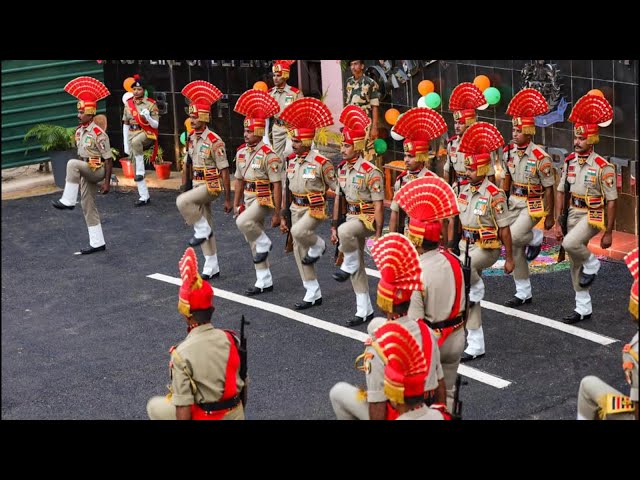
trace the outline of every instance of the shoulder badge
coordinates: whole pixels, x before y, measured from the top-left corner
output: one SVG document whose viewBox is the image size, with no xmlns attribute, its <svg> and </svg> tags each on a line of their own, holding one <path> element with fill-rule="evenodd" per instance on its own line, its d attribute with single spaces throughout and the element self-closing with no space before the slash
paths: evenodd
<svg viewBox="0 0 640 480">
<path fill-rule="evenodd" d="M 449 140 L 447 142 L 448 144 L 451 143 L 458 138 L 458 135 L 453 135 L 455 136 L 449 137 Z"/>
<path fill-rule="evenodd" d="M 246 147 L 246 143 L 244 143 L 240 145 L 237 149 L 237 151 L 238 151 Z"/>
<path fill-rule="evenodd" d="M 574 152 L 570 154 L 565 158 L 565 162 L 568 162 L 574 159 L 576 156 L 575 152 Z"/>
<path fill-rule="evenodd" d="M 264 144 L 263 145 L 261 148 L 261 149 L 265 154 L 274 153 L 275 153 L 268 145 Z"/>
<path fill-rule="evenodd" d="M 291 160 L 295 159 L 297 155 L 295 153 L 291 153 L 291 154 L 287 156 L 287 160 Z"/>
<path fill-rule="evenodd" d="M 487 191 L 493 196 L 499 195 L 498 194 L 502 191 L 494 185 L 493 184 L 489 184 L 487 187 Z"/>
<path fill-rule="evenodd" d="M 600 156 L 596 156 L 594 160 L 596 160 L 595 161 L 601 169 L 602 168 L 603 168 L 610 164 L 605 159 Z"/>
<path fill-rule="evenodd" d="M 542 150 L 538 148 L 534 148 L 532 151 L 532 152 L 537 159 L 540 160 L 547 156 Z"/>
<path fill-rule="evenodd" d="M 211 130 L 207 136 L 207 138 L 211 141 L 212 145 L 216 143 L 217 141 L 221 140 L 220 137 L 216 136 Z"/>
<path fill-rule="evenodd" d="M 407 171 L 406 170 L 397 175 L 396 180 L 396 181 L 401 180 L 401 178 L 407 175 Z"/>
<path fill-rule="evenodd" d="M 297 94 L 298 93 L 301 91 L 297 88 L 292 86 L 290 86 L 291 91 Z"/>
<path fill-rule="evenodd" d="M 315 160 L 321 165 L 323 165 L 328 162 L 328 159 L 319 154 L 315 156 L 314 160 Z"/>
<path fill-rule="evenodd" d="M 277 88 L 275 87 L 276 86 L 272 87 L 268 90 L 268 93 L 274 92 L 273 91 Z"/>
<path fill-rule="evenodd" d="M 158 103 L 153 99 L 149 97 L 148 96 L 146 100 L 150 103 L 154 104 Z"/>
<path fill-rule="evenodd" d="M 100 128 L 96 126 L 93 130 L 96 135 L 101 135 L 103 132 Z"/>
<path fill-rule="evenodd" d="M 339 163 L 337 168 L 339 169 L 343 167 L 347 162 L 348 161 L 344 160 L 343 161 Z"/>
<path fill-rule="evenodd" d="M 362 167 L 366 173 L 369 173 L 375 169 L 375 165 L 374 165 L 367 161 L 365 161 L 362 163 Z"/>
<path fill-rule="evenodd" d="M 503 146 L 503 152 L 508 152 L 510 148 L 510 144 L 508 142 L 507 144 Z"/>
</svg>

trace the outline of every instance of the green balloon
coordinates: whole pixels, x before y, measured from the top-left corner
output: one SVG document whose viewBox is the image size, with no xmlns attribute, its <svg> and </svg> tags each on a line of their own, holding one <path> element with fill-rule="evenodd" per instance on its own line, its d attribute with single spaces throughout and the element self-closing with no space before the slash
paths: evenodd
<svg viewBox="0 0 640 480">
<path fill-rule="evenodd" d="M 500 92 L 497 88 L 493 87 L 487 87 L 489 88 L 485 89 L 483 93 L 487 101 L 490 105 L 494 105 L 498 103 L 500 100 L 501 96 Z"/>
<path fill-rule="evenodd" d="M 374 148 L 376 154 L 384 154 L 387 150 L 388 146 L 387 145 L 386 140 L 378 138 L 380 139 L 377 139 L 373 142 Z"/>
<path fill-rule="evenodd" d="M 434 109 L 438 107 L 441 103 L 441 98 L 439 94 L 435 92 L 430 92 L 430 93 L 426 95 L 425 100 L 426 105 L 430 108 Z"/>
<path fill-rule="evenodd" d="M 186 131 L 183 131 L 180 136 L 180 141 L 182 145 L 186 145 L 186 141 L 187 133 Z"/>
<path fill-rule="evenodd" d="M 148 96 L 148 92 L 145 88 L 144 93 L 144 98 L 147 98 Z"/>
</svg>

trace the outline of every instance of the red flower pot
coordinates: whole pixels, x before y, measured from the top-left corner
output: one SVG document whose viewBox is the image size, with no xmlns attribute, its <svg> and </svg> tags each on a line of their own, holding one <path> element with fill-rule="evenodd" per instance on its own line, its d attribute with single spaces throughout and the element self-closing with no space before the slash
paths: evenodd
<svg viewBox="0 0 640 480">
<path fill-rule="evenodd" d="M 125 178 L 128 178 L 133 179 L 135 176 L 135 166 L 127 157 L 119 159 Z"/>
<path fill-rule="evenodd" d="M 157 178 L 160 180 L 170 179 L 170 170 L 172 163 L 173 162 L 169 162 L 165 161 L 166 162 L 159 163 L 155 163 L 153 164 L 156 171 Z"/>
</svg>

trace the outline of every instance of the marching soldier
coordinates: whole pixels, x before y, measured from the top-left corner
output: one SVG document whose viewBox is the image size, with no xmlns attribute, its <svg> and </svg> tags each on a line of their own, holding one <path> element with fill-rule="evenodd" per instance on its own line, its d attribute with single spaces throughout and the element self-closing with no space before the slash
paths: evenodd
<svg viewBox="0 0 640 480">
<path fill-rule="evenodd" d="M 288 85 L 287 80 L 289 79 L 291 66 L 296 60 L 275 60 L 272 67 L 274 86 L 268 92 L 277 102 L 280 108 L 279 112 L 282 113 L 286 107 L 304 96 L 301 90 L 295 87 Z M 280 159 L 285 159 L 286 142 L 288 137 L 287 130 L 283 120 L 277 112 L 270 120 L 273 123 L 268 136 L 269 143 L 273 150 Z"/>
<path fill-rule="evenodd" d="M 380 96 L 379 86 L 376 81 L 364 74 L 365 64 L 364 60 L 350 60 L 349 63 L 352 75 L 347 81 L 345 89 L 346 93 L 345 106 L 354 105 L 360 107 L 370 119 L 366 131 L 368 139 L 364 151 L 367 155 L 367 159 L 370 160 L 374 154 L 373 140 L 378 139 L 378 115 Z"/>
<path fill-rule="evenodd" d="M 194 225 L 194 236 L 187 242 L 193 247 L 201 245 L 205 260 L 203 268 L 202 278 L 209 279 L 218 277 L 220 272 L 218 261 L 215 236 L 213 234 L 213 217 L 211 204 L 219 195 L 224 187 L 224 211 L 228 214 L 232 210 L 229 167 L 225 146 L 221 138 L 209 128 L 211 106 L 224 95 L 213 84 L 200 80 L 187 84 L 181 92 L 190 101 L 189 112 L 190 120 L 193 130 L 188 138 L 187 154 L 193 162 L 192 171 L 186 174 L 192 174 L 194 188 L 179 195 L 176 201 L 177 207 L 188 225 Z M 186 158 L 183 164 L 187 168 Z"/>
<path fill-rule="evenodd" d="M 444 166 L 444 177 L 446 182 L 453 186 L 455 182 L 459 184 L 462 180 L 466 180 L 466 166 L 464 160 L 465 156 L 459 151 L 460 142 L 463 135 L 467 128 L 476 122 L 476 110 L 488 103 L 482 92 L 475 84 L 468 82 L 464 82 L 455 87 L 450 97 L 449 104 L 449 110 L 453 111 L 454 127 L 455 135 L 449 138 L 447 145 L 447 160 Z M 490 182 L 495 183 L 495 171 L 491 160 L 489 163 L 489 169 L 487 175 Z M 456 173 L 452 176 L 452 171 Z"/>
<path fill-rule="evenodd" d="M 295 305 L 295 309 L 303 310 L 322 303 L 322 295 L 315 271 L 314 264 L 326 250 L 325 241 L 315 232 L 320 223 L 327 217 L 326 188 L 336 189 L 335 169 L 331 161 L 315 152 L 311 152 L 311 146 L 317 129 L 333 124 L 332 114 L 325 104 L 314 98 L 305 98 L 296 101 L 285 108 L 280 117 L 290 129 L 294 153 L 287 160 L 285 193 L 283 197 L 282 217 L 280 227 L 283 234 L 290 231 L 285 217 L 290 214 L 294 256 L 306 292 L 303 300 Z"/>
<path fill-rule="evenodd" d="M 630 396 L 624 395 L 595 376 L 588 376 L 582 379 L 579 389 L 577 420 L 607 419 L 624 420 L 639 420 L 638 397 L 638 333 L 636 333 L 629 343 L 622 349 L 623 368 L 627 382 L 630 386 Z M 625 261 L 633 277 L 633 283 L 630 294 L 629 310 L 634 320 L 638 322 L 638 247 L 625 256 Z"/>
<path fill-rule="evenodd" d="M 532 293 L 528 261 L 535 259 L 540 252 L 543 239 L 543 231 L 533 228 L 541 218 L 545 216 L 544 227 L 547 231 L 552 228 L 554 223 L 554 200 L 553 196 L 554 178 L 551 158 L 542 148 L 532 142 L 535 131 L 534 117 L 546 113 L 548 109 L 548 103 L 542 94 L 534 89 L 528 88 L 520 91 L 512 99 L 507 109 L 507 114 L 513 116 L 513 142 L 504 147 L 503 162 L 505 177 L 504 188 L 510 188 L 509 204 L 509 215 L 512 219 L 510 224 L 514 262 L 513 276 L 516 288 L 515 296 L 503 304 L 509 307 L 518 307 L 532 302 Z"/>
<path fill-rule="evenodd" d="M 357 310 L 354 318 L 347 321 L 348 326 L 359 325 L 373 318 L 373 308 L 369 295 L 369 289 L 364 260 L 364 247 L 366 238 L 374 231 L 376 240 L 381 236 L 384 216 L 383 207 L 384 194 L 382 186 L 382 174 L 378 168 L 361 157 L 365 147 L 366 131 L 369 119 L 361 108 L 351 105 L 343 109 L 339 121 L 345 125 L 342 132 L 343 137 L 341 150 L 343 161 L 338 168 L 338 182 L 334 204 L 331 238 L 333 244 L 340 242 L 339 249 L 344 255 L 344 260 L 340 268 L 332 275 L 335 280 L 343 282 L 350 278 L 356 297 Z M 346 220 L 338 227 L 339 216 L 346 211 Z"/>
<path fill-rule="evenodd" d="M 179 294 L 178 310 L 186 319 L 188 336 L 181 344 L 170 348 L 171 361 L 169 365 L 171 376 L 170 394 L 165 397 L 160 396 L 152 397 L 147 404 L 147 412 L 151 420 L 245 420 L 244 405 L 246 401 L 246 384 L 240 373 L 242 360 L 238 350 L 239 342 L 234 332 L 215 328 L 210 321 L 215 309 L 213 305 L 213 289 L 209 283 L 202 280 L 198 274 L 197 257 L 192 247 L 188 247 L 179 264 L 182 283 Z"/>
<path fill-rule="evenodd" d="M 403 148 L 405 154 L 404 158 L 406 170 L 398 176 L 394 185 L 394 198 L 390 205 L 391 212 L 389 226 L 389 232 L 395 232 L 404 233 L 404 221 L 399 226 L 399 221 L 402 217 L 395 196 L 402 187 L 415 179 L 427 176 L 437 176 L 426 166 L 429 159 L 429 142 L 446 132 L 446 123 L 440 114 L 429 108 L 412 108 L 399 119 L 394 127 L 395 132 L 404 137 Z"/>
<path fill-rule="evenodd" d="M 459 149 L 465 156 L 466 172 L 468 179 L 461 187 L 458 195 L 459 217 L 462 230 L 462 237 L 459 242 L 462 264 L 465 260 L 467 243 L 469 244 L 468 253 L 471 259 L 471 282 L 469 298 L 469 310 L 467 322 L 467 346 L 461 357 L 461 363 L 485 356 L 485 346 L 481 315 L 481 301 L 484 297 L 485 287 L 481 276 L 482 270 L 494 264 L 499 259 L 502 243 L 506 250 L 506 260 L 503 268 L 507 274 L 513 272 L 513 263 L 511 239 L 505 193 L 486 178 L 490 165 L 490 152 L 504 145 L 503 137 L 494 125 L 484 122 L 478 122 L 469 127 L 462 137 Z M 454 232 L 453 226 L 456 222 L 449 222 L 450 249 L 454 246 L 460 232 Z"/>
<path fill-rule="evenodd" d="M 570 259 L 572 284 L 575 291 L 575 311 L 563 318 L 563 322 L 570 324 L 591 318 L 592 306 L 589 289 L 600 267 L 600 262 L 594 254 L 589 251 L 588 242 L 601 230 L 605 230 L 600 242 L 601 248 L 606 249 L 612 245 L 612 232 L 615 222 L 617 198 L 615 167 L 594 151 L 593 145 L 599 142 L 598 129 L 600 124 L 608 125 L 613 117 L 613 109 L 604 97 L 587 94 L 578 100 L 573 108 L 569 120 L 574 123 L 574 151 L 565 159 L 561 179 L 558 185 L 555 207 L 557 219 L 561 216 L 565 195 L 571 195 L 567 223 L 567 235 L 561 243 Z M 563 235 L 560 225 L 556 223 L 555 234 L 557 239 L 562 241 Z"/>
<path fill-rule="evenodd" d="M 93 120 L 96 113 L 98 101 L 107 97 L 110 93 L 104 84 L 92 77 L 82 76 L 71 81 L 64 87 L 65 91 L 78 99 L 77 105 L 79 126 L 74 134 L 80 160 L 76 159 L 69 160 L 67 164 L 67 171 L 65 187 L 61 199 L 52 202 L 54 207 L 60 209 L 74 209 L 77 201 L 78 190 L 81 192 L 81 204 L 88 229 L 90 247 L 81 249 L 79 254 L 89 254 L 106 250 L 106 245 L 102 230 L 100 218 L 95 201 L 98 187 L 104 195 L 109 192 L 113 159 L 108 135 Z M 99 188 L 98 182 L 105 180 Z"/>
<path fill-rule="evenodd" d="M 365 372 L 367 389 L 364 391 L 344 382 L 337 383 L 329 392 L 332 406 L 339 420 L 359 419 L 364 420 L 391 420 L 397 418 L 399 412 L 395 410 L 385 395 L 387 389 L 385 377 L 387 358 L 381 355 L 380 342 L 384 337 L 379 335 L 381 326 L 393 323 L 406 330 L 413 338 L 429 362 L 421 383 L 414 385 L 418 397 L 421 393 L 423 402 L 444 404 L 446 397 L 442 368 L 440 364 L 438 348 L 432 333 L 423 321 L 415 321 L 408 318 L 407 313 L 412 292 L 423 289 L 422 271 L 416 250 L 405 236 L 395 233 L 390 233 L 379 239 L 372 248 L 372 255 L 381 275 L 377 291 L 377 304 L 386 314 L 387 318 L 377 317 L 369 325 L 367 330 L 370 337 L 365 342 L 365 352 L 355 361 L 363 363 L 356 368 Z M 392 400 L 398 400 L 394 395 Z"/>
<path fill-rule="evenodd" d="M 255 285 L 247 289 L 245 293 L 250 296 L 256 295 L 273 290 L 273 282 L 267 258 L 272 246 L 272 242 L 264 231 L 264 218 L 274 209 L 271 226 L 275 227 L 280 225 L 280 212 L 282 201 L 282 161 L 271 148 L 263 143 L 262 138 L 265 132 L 266 119 L 272 116 L 280 110 L 276 100 L 263 91 L 253 89 L 242 93 L 233 110 L 245 116 L 244 125 L 244 138 L 246 143 L 239 147 L 236 154 L 234 209 L 236 216 L 236 225 L 251 247 L 257 278 Z"/>
<path fill-rule="evenodd" d="M 426 177 L 417 180 L 402 188 L 396 196 L 397 202 L 409 216 L 408 238 L 417 249 L 423 274 L 423 289 L 412 294 L 408 315 L 410 319 L 423 319 L 433 332 L 437 340 L 446 388 L 448 411 L 454 411 L 455 384 L 459 365 L 465 342 L 464 330 L 465 294 L 465 285 L 460 260 L 448 251 L 438 249 L 441 238 L 441 220 L 451 217 L 459 213 L 456 196 L 452 188 L 440 177 Z"/>
<path fill-rule="evenodd" d="M 143 151 L 153 144 L 154 149 L 150 159 L 151 163 L 155 160 L 158 148 L 158 136 L 159 114 L 156 102 L 151 98 L 144 96 L 145 89 L 136 73 L 132 86 L 133 90 L 133 97 L 128 99 L 124 109 L 123 118 L 123 131 L 124 149 L 126 154 L 133 155 L 135 163 L 135 180 L 139 194 L 139 198 L 133 205 L 138 206 L 149 205 L 150 197 L 145 180 L 145 168 Z"/>
</svg>

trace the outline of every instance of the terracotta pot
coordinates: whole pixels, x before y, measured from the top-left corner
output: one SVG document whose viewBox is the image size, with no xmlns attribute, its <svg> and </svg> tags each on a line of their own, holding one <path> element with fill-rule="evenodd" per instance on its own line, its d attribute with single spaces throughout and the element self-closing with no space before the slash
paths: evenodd
<svg viewBox="0 0 640 480">
<path fill-rule="evenodd" d="M 119 159 L 125 178 L 128 178 L 133 179 L 135 176 L 135 166 L 127 157 Z"/>
<path fill-rule="evenodd" d="M 165 161 L 166 162 L 159 163 L 155 163 L 153 164 L 156 171 L 157 178 L 160 180 L 170 179 L 170 170 L 172 163 L 173 162 L 169 162 Z"/>
</svg>

